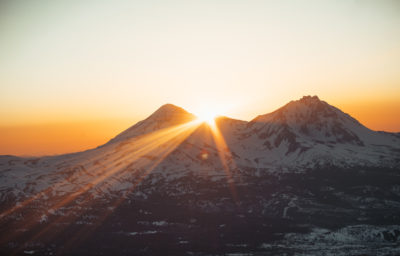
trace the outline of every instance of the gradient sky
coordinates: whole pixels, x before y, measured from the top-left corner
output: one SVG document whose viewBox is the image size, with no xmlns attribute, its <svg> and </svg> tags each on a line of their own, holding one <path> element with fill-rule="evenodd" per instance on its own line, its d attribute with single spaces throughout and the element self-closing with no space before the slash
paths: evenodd
<svg viewBox="0 0 400 256">
<path fill-rule="evenodd" d="M 0 154 L 54 154 L 86 149 L 103 143 L 124 129 L 154 112 L 161 104 L 172 103 L 196 114 L 206 105 L 215 107 L 222 114 L 235 118 L 249 120 L 260 114 L 268 113 L 290 101 L 306 95 L 315 95 L 348 113 L 370 128 L 375 130 L 400 131 L 400 1 L 370 0 L 294 1 L 188 1 L 12 1 L 0 1 Z"/>
</svg>

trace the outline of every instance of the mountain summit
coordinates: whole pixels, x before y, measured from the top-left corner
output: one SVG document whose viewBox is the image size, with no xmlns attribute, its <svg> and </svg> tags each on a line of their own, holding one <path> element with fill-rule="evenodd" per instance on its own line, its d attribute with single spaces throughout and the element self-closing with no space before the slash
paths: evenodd
<svg viewBox="0 0 400 256">
<path fill-rule="evenodd" d="M 148 119 L 153 121 L 162 120 L 160 121 L 165 121 L 166 119 L 175 120 L 179 122 L 185 122 L 193 120 L 195 117 L 194 115 L 188 112 L 182 108 L 174 105 L 172 104 L 165 104 L 162 106 L 151 115 Z"/>
<path fill-rule="evenodd" d="M 112 143 L 128 139 L 137 136 L 156 131 L 160 129 L 166 128 L 177 125 L 189 122 L 195 120 L 196 116 L 179 107 L 172 104 L 165 104 L 158 109 L 152 114 L 144 120 L 139 122 L 118 135 L 108 143 Z"/>
<path fill-rule="evenodd" d="M 288 154 L 301 146 L 301 150 L 306 150 L 316 144 L 332 145 L 339 143 L 346 143 L 356 145 L 363 146 L 364 144 L 357 134 L 368 132 L 367 129 L 354 119 L 336 108 L 321 100 L 316 96 L 306 96 L 301 99 L 296 101 L 292 101 L 274 112 L 269 114 L 259 116 L 251 121 L 249 125 L 253 132 L 257 133 L 261 140 L 265 140 L 265 144 L 270 147 L 275 146 L 279 146 L 284 139 L 289 143 Z M 304 144 L 303 148 L 300 144 Z"/>
<path fill-rule="evenodd" d="M 399 142 L 394 134 L 384 134 L 372 131 L 361 124 L 349 115 L 321 100 L 316 96 L 305 96 L 299 100 L 292 101 L 272 113 L 261 115 L 257 117 L 248 123 L 248 136 L 252 137 L 261 147 L 271 152 L 269 158 L 265 155 L 261 158 L 268 158 L 276 163 L 281 162 L 291 162 L 295 165 L 305 161 L 325 163 L 331 163 L 341 164 L 353 162 L 377 161 L 376 164 L 386 158 L 371 158 L 367 155 L 374 155 L 385 147 L 399 147 Z M 383 147 L 379 150 L 373 150 L 377 144 Z M 348 153 L 352 154 L 352 158 L 348 157 Z"/>
</svg>

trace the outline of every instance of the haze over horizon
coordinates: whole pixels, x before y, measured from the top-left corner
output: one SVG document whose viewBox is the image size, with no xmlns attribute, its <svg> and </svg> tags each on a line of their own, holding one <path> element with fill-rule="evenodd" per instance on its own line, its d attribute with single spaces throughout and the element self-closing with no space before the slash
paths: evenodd
<svg viewBox="0 0 400 256">
<path fill-rule="evenodd" d="M 165 103 L 171 103 L 195 114 L 201 112 L 204 106 L 211 106 L 219 114 L 238 119 L 247 120 L 275 110 L 291 100 L 296 100 L 305 95 L 318 95 L 321 99 L 351 115 L 370 129 L 400 133 L 400 2 L 386 1 L 148 1 L 77 2 L 61 1 L 1 1 L 0 6 L 0 149 L 0 154 L 32 155 L 55 154 L 84 150 L 101 145 L 136 122 L 145 118 Z"/>
</svg>

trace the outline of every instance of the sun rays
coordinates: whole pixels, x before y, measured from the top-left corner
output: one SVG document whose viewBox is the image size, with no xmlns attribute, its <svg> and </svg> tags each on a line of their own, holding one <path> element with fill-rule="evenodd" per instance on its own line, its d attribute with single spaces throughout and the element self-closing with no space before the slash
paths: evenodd
<svg viewBox="0 0 400 256">
<path fill-rule="evenodd" d="M 98 150 L 98 154 L 89 152 L 73 157 L 67 162 L 63 162 L 58 165 L 60 169 L 70 173 L 63 179 L 48 187 L 17 205 L 4 211 L 0 215 L 0 224 L 10 215 L 22 211 L 28 206 L 45 197 L 51 196 L 59 187 L 70 186 L 72 181 L 78 181 L 82 184 L 77 187 L 73 193 L 64 194 L 53 204 L 48 206 L 51 211 L 55 212 L 62 210 L 63 214 L 55 217 L 44 226 L 32 218 L 24 223 L 24 228 L 31 229 L 41 227 L 38 232 L 31 237 L 30 242 L 41 237 L 51 230 L 57 229 L 56 223 L 65 222 L 73 222 L 85 213 L 86 209 L 90 209 L 93 203 L 93 194 L 87 192 L 103 193 L 113 190 L 125 181 L 129 181 L 131 185 L 126 191 L 125 195 L 133 192 L 154 169 L 202 125 L 208 126 L 221 164 L 226 176 L 228 186 L 234 199 L 237 203 L 237 195 L 234 184 L 231 171 L 234 166 L 233 157 L 225 140 L 214 119 L 214 115 L 209 114 L 193 121 L 134 137 L 125 141 L 105 146 Z M 100 225 L 113 211 L 104 211 L 97 221 L 96 225 Z M 122 195 L 113 201 L 112 208 L 117 207 L 127 199 Z M 209 154 L 199 151 L 201 161 L 205 161 L 209 158 Z M 77 201 L 82 207 L 77 210 L 68 206 Z M 81 234 L 87 234 L 88 229 Z"/>
<path fill-rule="evenodd" d="M 235 202 L 239 201 L 238 200 L 237 192 L 234 183 L 231 170 L 236 167 L 233 158 L 232 154 L 218 126 L 216 124 L 212 126 L 211 127 L 212 135 L 216 146 L 218 154 L 224 170 L 227 178 L 227 182 L 231 191 L 232 196 Z"/>
</svg>

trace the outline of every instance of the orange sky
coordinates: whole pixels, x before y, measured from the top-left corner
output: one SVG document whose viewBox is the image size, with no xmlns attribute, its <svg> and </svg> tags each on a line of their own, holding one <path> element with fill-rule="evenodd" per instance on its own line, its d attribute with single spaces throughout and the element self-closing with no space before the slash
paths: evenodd
<svg viewBox="0 0 400 256">
<path fill-rule="evenodd" d="M 367 127 L 373 130 L 379 131 L 396 132 L 400 132 L 400 101 L 385 101 L 381 102 L 373 101 L 368 102 L 348 103 L 343 103 L 338 106 L 343 111 L 349 114 L 355 118 L 361 123 Z"/>
<path fill-rule="evenodd" d="M 102 121 L 96 121 L 84 122 L 26 125 L 0 126 L 0 154 L 24 155 L 28 156 L 33 155 L 49 155 L 74 152 L 80 151 L 96 147 L 106 142 L 119 133 L 129 125 L 127 122 L 119 120 L 106 120 Z"/>
<path fill-rule="evenodd" d="M 238 0 L 188 1 L 184 0 L 146 1 L 125 0 L 105 1 L 60 1 L 5 1 L 0 4 L 0 154 L 32 155 L 55 154 L 87 149 L 100 145 L 138 121 L 145 118 L 166 102 L 175 104 L 195 114 L 203 112 L 204 107 L 215 109 L 217 113 L 238 119 L 249 120 L 260 114 L 265 114 L 305 95 L 315 95 L 348 113 L 373 130 L 400 131 L 400 5 L 398 1 L 386 0 L 355 1 L 341 0 L 256 1 L 250 0 Z"/>
<path fill-rule="evenodd" d="M 103 144 L 139 120 L 119 119 L 110 119 L 110 120 L 62 123 L 0 126 L 0 154 L 6 154 L 32 156 L 48 155 L 75 152 L 93 148 Z M 381 130 L 395 132 L 400 132 L 400 102 L 375 102 L 353 103 L 343 104 L 337 107 L 354 117 L 367 127 L 374 130 Z"/>
</svg>

